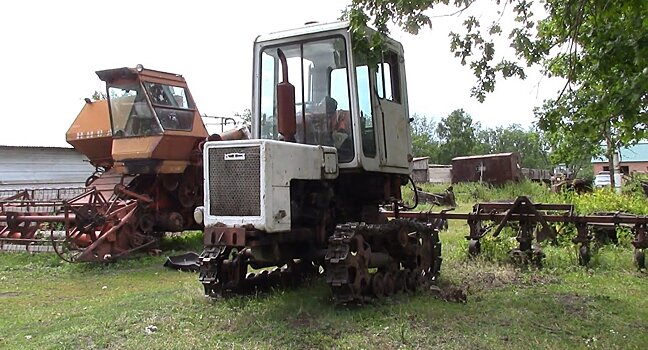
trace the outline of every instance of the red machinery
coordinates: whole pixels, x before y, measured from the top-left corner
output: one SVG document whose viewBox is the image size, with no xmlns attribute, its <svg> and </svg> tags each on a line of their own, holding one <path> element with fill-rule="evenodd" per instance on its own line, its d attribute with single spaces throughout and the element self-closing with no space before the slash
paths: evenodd
<svg viewBox="0 0 648 350">
<path fill-rule="evenodd" d="M 209 137 L 183 76 L 146 69 L 139 64 L 136 68 L 122 68 L 98 71 L 99 78 L 106 82 L 108 99 L 92 102 L 89 99 L 66 134 L 66 141 L 86 156 L 96 168 L 96 172 L 87 179 L 85 188 L 52 196 L 52 190 L 29 190 L 0 194 L 0 223 L 0 242 L 31 245 L 35 242 L 38 229 L 48 228 L 54 248 L 64 259 L 72 261 L 110 261 L 135 251 L 155 249 L 161 235 L 165 232 L 200 228 L 193 219 L 193 209 L 202 203 L 202 170 L 200 144 Z"/>
</svg>

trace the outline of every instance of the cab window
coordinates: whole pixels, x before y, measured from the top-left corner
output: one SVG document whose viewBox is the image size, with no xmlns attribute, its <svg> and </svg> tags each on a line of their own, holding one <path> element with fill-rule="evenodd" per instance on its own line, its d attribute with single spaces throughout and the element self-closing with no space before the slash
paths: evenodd
<svg viewBox="0 0 648 350">
<path fill-rule="evenodd" d="M 342 36 L 309 41 L 292 43 L 264 48 L 261 53 L 260 82 L 260 134 L 262 138 L 279 139 L 277 128 L 277 108 L 276 85 L 281 81 L 282 69 L 278 56 L 278 49 L 285 54 L 288 67 L 288 80 L 295 88 L 295 106 L 297 127 L 295 138 L 298 143 L 332 146 L 337 148 L 340 162 L 350 162 L 354 157 L 350 108 L 348 76 L 346 54 L 346 43 Z"/>
</svg>

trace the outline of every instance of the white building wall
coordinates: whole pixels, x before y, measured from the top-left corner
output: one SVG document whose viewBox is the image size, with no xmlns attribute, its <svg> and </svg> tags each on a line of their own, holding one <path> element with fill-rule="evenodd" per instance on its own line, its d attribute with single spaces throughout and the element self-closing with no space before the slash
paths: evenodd
<svg viewBox="0 0 648 350">
<path fill-rule="evenodd" d="M 43 188 L 78 187 L 83 187 L 86 179 L 94 172 L 94 167 L 88 162 L 87 158 L 72 148 L 48 147 L 32 147 L 0 146 L 0 190 Z"/>
<path fill-rule="evenodd" d="M 452 167 L 450 166 L 430 166 L 428 170 L 428 181 L 432 183 L 452 183 L 452 177 L 451 173 Z"/>
</svg>

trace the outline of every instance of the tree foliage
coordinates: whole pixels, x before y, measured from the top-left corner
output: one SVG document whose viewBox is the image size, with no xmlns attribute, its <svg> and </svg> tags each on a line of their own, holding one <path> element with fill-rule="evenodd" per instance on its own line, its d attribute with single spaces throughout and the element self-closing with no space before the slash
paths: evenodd
<svg viewBox="0 0 648 350">
<path fill-rule="evenodd" d="M 429 119 L 423 116 L 415 115 L 412 124 L 413 151 L 415 156 L 429 156 L 432 163 L 450 164 L 453 157 L 483 154 L 514 152 L 520 153 L 523 167 L 536 168 L 549 168 L 551 164 L 547 142 L 543 133 L 534 129 L 524 130 L 519 124 L 513 124 L 507 127 L 484 128 L 478 123 L 473 122 L 472 117 L 462 109 L 457 109 L 441 120 L 436 125 Z"/>
<path fill-rule="evenodd" d="M 439 152 L 439 161 L 443 164 L 450 164 L 452 158 L 459 156 L 466 156 L 472 154 L 476 144 L 476 132 L 480 127 L 479 123 L 474 123 L 471 117 L 463 109 L 459 109 L 452 112 L 445 118 L 440 121 L 437 126 L 436 131 L 440 141 Z"/>
<path fill-rule="evenodd" d="M 242 111 L 243 112 L 238 112 L 234 113 L 234 117 L 239 119 L 244 123 L 248 125 L 250 125 L 252 121 L 252 116 L 251 109 L 247 108 Z"/>
<path fill-rule="evenodd" d="M 552 151 L 549 155 L 551 164 L 565 164 L 573 174 L 578 174 L 581 169 L 591 168 L 591 163 L 592 155 L 601 153 L 601 145 L 597 142 L 591 142 L 574 133 L 548 132 L 544 132 L 545 141 Z"/>
<path fill-rule="evenodd" d="M 521 166 L 532 168 L 546 168 L 550 166 L 549 151 L 544 135 L 540 131 L 533 129 L 525 130 L 518 124 L 513 124 L 505 128 L 501 126 L 493 129 L 482 130 L 478 135 L 478 139 L 481 149 L 479 153 L 483 154 L 498 153 L 517 152 L 521 155 L 522 162 Z"/>
<path fill-rule="evenodd" d="M 389 34 L 389 24 L 393 23 L 408 32 L 416 34 L 422 27 L 430 26 L 439 6 L 446 5 L 457 9 L 453 14 L 462 17 L 464 30 L 460 33 L 449 32 L 451 40 L 450 51 L 472 70 L 477 80 L 471 94 L 482 102 L 488 93 L 493 91 L 497 76 L 526 78 L 525 66 L 539 65 L 545 75 L 565 78 L 566 84 L 562 90 L 536 110 L 539 128 L 547 133 L 550 144 L 558 158 L 572 161 L 583 154 L 567 155 L 565 151 L 594 152 L 600 151 L 599 144 L 604 141 L 616 147 L 634 143 L 648 135 L 648 1 L 642 0 L 611 1 L 607 0 L 481 0 L 491 5 L 493 21 L 483 24 L 475 16 L 461 16 L 476 0 L 354 0 L 346 12 L 354 29 L 368 23 L 382 33 Z M 514 53 L 511 58 L 501 54 L 494 39 L 505 34 Z M 505 33 L 500 23 L 502 16 L 512 16 L 516 25 Z"/>
<path fill-rule="evenodd" d="M 91 98 L 93 101 L 105 100 L 107 99 L 107 95 L 105 91 L 101 91 L 95 90 L 92 95 Z"/>
<path fill-rule="evenodd" d="M 411 122 L 412 138 L 412 144 L 413 154 L 417 156 L 426 156 L 436 161 L 438 157 L 439 143 L 437 140 L 433 122 L 424 116 L 414 114 L 412 124 Z"/>
</svg>

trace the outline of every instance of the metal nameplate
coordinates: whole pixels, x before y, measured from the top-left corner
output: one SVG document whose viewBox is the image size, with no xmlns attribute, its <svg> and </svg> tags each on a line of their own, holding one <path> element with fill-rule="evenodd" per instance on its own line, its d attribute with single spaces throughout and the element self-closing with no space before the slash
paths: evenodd
<svg viewBox="0 0 648 350">
<path fill-rule="evenodd" d="M 234 160 L 245 160 L 246 158 L 246 157 L 245 153 L 227 153 L 225 154 L 224 155 L 224 159 L 225 161 Z"/>
</svg>

